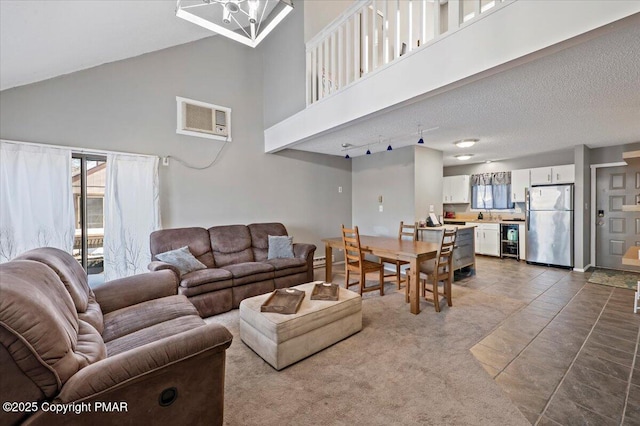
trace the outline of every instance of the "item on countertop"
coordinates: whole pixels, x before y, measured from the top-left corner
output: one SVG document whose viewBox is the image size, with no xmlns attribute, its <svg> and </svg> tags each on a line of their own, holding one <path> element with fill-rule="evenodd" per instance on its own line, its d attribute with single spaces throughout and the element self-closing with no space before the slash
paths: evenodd
<svg viewBox="0 0 640 426">
<path fill-rule="evenodd" d="M 456 217 L 454 211 L 445 211 L 445 219 L 452 219 Z"/>
<path fill-rule="evenodd" d="M 268 312 L 284 314 L 295 314 L 298 310 L 305 296 L 305 292 L 296 289 L 288 288 L 281 289 L 276 289 L 261 306 L 261 312 Z"/>
<path fill-rule="evenodd" d="M 479 212 L 477 219 L 480 220 L 484 219 L 483 218 L 483 213 L 481 212 Z"/>
<path fill-rule="evenodd" d="M 313 289 L 312 293 L 310 297 L 311 300 L 316 300 L 337 301 L 339 298 L 339 287 L 337 284 L 329 283 L 316 283 Z"/>
</svg>

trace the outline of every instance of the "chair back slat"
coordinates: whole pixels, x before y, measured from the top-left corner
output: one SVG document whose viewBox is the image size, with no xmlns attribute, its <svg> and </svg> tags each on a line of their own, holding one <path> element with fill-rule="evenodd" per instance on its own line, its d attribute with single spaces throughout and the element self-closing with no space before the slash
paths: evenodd
<svg viewBox="0 0 640 426">
<path fill-rule="evenodd" d="M 342 224 L 342 235 L 343 243 L 344 247 L 345 259 L 348 265 L 352 264 L 359 268 L 359 265 L 363 258 L 360 242 L 358 227 L 357 226 L 352 229 L 346 228 Z"/>
<path fill-rule="evenodd" d="M 453 255 L 457 233 L 457 228 L 444 230 L 441 245 L 437 259 L 436 272 L 439 278 L 448 275 L 452 267 Z"/>
<path fill-rule="evenodd" d="M 416 221 L 414 224 L 405 224 L 402 220 L 400 223 L 398 238 L 402 240 L 403 239 L 414 241 L 418 240 L 417 239 L 418 225 Z"/>
</svg>

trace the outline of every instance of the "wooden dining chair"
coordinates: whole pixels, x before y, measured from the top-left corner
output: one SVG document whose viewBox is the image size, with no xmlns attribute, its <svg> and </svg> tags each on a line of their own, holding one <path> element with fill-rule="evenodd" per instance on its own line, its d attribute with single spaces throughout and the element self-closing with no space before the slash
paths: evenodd
<svg viewBox="0 0 640 426">
<path fill-rule="evenodd" d="M 444 230 L 441 245 L 436 258 L 421 264 L 419 276 L 419 293 L 427 300 L 433 301 L 436 312 L 440 312 L 440 296 L 444 296 L 447 302 L 448 306 L 452 306 L 453 256 L 457 232 L 457 228 Z M 410 270 L 407 270 L 407 283 L 405 293 L 405 299 L 408 304 L 410 295 Z M 443 282 L 442 292 L 439 291 L 439 282 Z"/>
<path fill-rule="evenodd" d="M 345 260 L 345 287 L 360 284 L 360 296 L 364 292 L 379 290 L 381 296 L 384 295 L 384 271 L 383 264 L 364 259 L 365 254 L 361 248 L 359 233 L 357 226 L 352 229 L 346 228 L 342 224 L 342 236 L 344 248 Z M 366 273 L 379 272 L 379 286 L 374 286 L 366 287 Z M 359 282 L 349 283 L 351 271 L 361 276 Z"/>
<path fill-rule="evenodd" d="M 384 263 L 395 265 L 395 272 L 391 274 L 384 275 L 385 278 L 390 277 L 396 277 L 397 287 L 399 290 L 401 287 L 401 283 L 407 280 L 401 278 L 401 266 L 409 264 L 409 262 L 390 258 L 381 257 L 380 259 L 381 263 L 386 264 Z M 398 239 L 402 240 L 403 239 L 413 241 L 417 241 L 418 223 L 409 224 L 405 224 L 402 220 L 400 224 L 398 236 Z"/>
</svg>

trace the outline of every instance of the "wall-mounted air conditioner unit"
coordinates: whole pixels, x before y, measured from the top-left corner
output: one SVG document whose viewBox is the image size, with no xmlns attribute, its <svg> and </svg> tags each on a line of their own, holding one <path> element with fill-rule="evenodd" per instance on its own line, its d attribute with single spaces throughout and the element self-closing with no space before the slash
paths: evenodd
<svg viewBox="0 0 640 426">
<path fill-rule="evenodd" d="M 177 107 L 177 126 L 176 133 L 181 134 L 226 141 L 231 141 L 231 109 L 229 108 L 190 99 L 180 97 L 176 97 Z"/>
</svg>

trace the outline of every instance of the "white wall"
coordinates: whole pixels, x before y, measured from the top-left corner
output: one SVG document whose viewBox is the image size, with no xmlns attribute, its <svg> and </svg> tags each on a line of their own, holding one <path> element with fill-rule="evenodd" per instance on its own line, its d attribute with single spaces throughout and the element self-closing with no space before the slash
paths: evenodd
<svg viewBox="0 0 640 426">
<path fill-rule="evenodd" d="M 321 238 L 337 234 L 341 223 L 351 220 L 351 166 L 344 159 L 316 154 L 284 151 L 276 155 L 265 154 L 263 148 L 264 118 L 272 113 L 274 117 L 298 107 L 295 93 L 280 99 L 287 104 L 262 114 L 266 104 L 274 109 L 277 99 L 264 100 L 263 95 L 274 97 L 269 88 L 264 88 L 263 71 L 268 68 L 273 84 L 283 88 L 292 80 L 276 65 L 263 66 L 262 52 L 218 36 L 164 50 L 70 74 L 42 82 L 0 92 L 0 138 L 4 139 L 176 157 L 196 166 L 207 165 L 224 146 L 216 164 L 205 170 L 192 170 L 174 160 L 160 170 L 162 225 L 166 227 L 204 226 L 265 221 L 279 221 L 285 224 L 296 241 L 314 243 L 321 249 Z M 225 146 L 222 142 L 176 134 L 176 95 L 231 107 L 233 140 Z M 299 44 L 302 44 L 302 27 L 296 19 L 303 20 L 301 12 L 289 16 L 276 31 L 287 31 L 288 25 L 297 28 Z M 278 60 L 285 68 L 296 61 L 294 49 L 285 44 Z M 338 194 L 337 187 L 343 186 L 343 192 Z"/>
<path fill-rule="evenodd" d="M 361 234 L 391 236 L 397 236 L 400 221 L 414 221 L 414 152 L 413 147 L 408 147 L 391 151 L 385 151 L 358 157 L 352 159 L 352 196 L 353 226 L 357 225 Z M 378 196 L 383 196 L 383 212 L 379 211 Z"/>
<path fill-rule="evenodd" d="M 306 1 L 294 3 L 294 7 L 299 7 L 297 6 L 304 2 L 304 42 L 307 42 L 320 32 L 323 28 L 327 26 L 345 10 L 355 2 L 352 0 L 304 0 Z"/>
<path fill-rule="evenodd" d="M 400 221 L 411 222 L 425 219 L 430 205 L 434 205 L 435 214 L 442 214 L 442 152 L 427 148 L 411 146 L 391 151 L 385 151 L 352 159 L 353 225 L 357 225 L 362 234 L 392 236 L 397 236 Z M 384 211 L 378 211 L 381 204 Z M 382 195 L 382 204 L 378 201 Z"/>
</svg>

